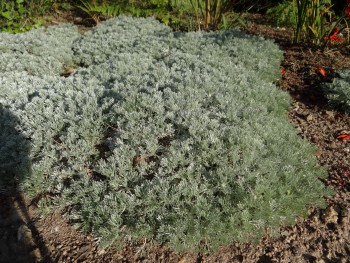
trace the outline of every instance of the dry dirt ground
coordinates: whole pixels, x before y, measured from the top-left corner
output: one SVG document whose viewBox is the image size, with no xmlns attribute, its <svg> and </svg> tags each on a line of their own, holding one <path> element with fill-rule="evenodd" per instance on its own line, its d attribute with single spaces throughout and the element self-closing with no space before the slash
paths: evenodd
<svg viewBox="0 0 350 263">
<path fill-rule="evenodd" d="M 350 68 L 350 53 L 348 47 L 338 51 L 334 48 L 323 52 L 309 45 L 291 45 L 291 30 L 272 27 L 257 15 L 251 17 L 251 22 L 246 30 L 253 34 L 259 34 L 269 38 L 274 38 L 284 51 L 285 58 L 282 64 L 285 72 L 277 82 L 278 86 L 291 94 L 293 101 L 289 117 L 299 134 L 318 147 L 316 154 L 320 164 L 329 170 L 329 177 L 323 182 L 336 190 L 336 194 L 328 200 L 328 207 L 324 209 L 310 208 L 308 218 L 297 218 L 294 226 L 281 226 L 278 237 L 265 236 L 258 244 L 236 243 L 225 246 L 210 254 L 175 253 L 169 248 L 147 241 L 132 245 L 126 244 L 119 250 L 113 248 L 106 250 L 98 249 L 93 236 L 81 234 L 70 225 L 64 214 L 52 213 L 45 217 L 39 217 L 36 213 L 36 209 L 27 202 L 19 192 L 6 193 L 0 194 L 0 262 L 145 262 L 177 262 L 181 263 L 192 262 L 256 262 L 260 263 L 279 262 L 314 262 L 323 263 L 350 262 L 350 140 L 342 142 L 335 137 L 340 130 L 350 130 L 350 117 L 328 106 L 322 91 L 322 85 L 332 80 L 340 69 Z M 317 70 L 320 65 L 325 69 L 326 75 L 322 76 Z"/>
</svg>

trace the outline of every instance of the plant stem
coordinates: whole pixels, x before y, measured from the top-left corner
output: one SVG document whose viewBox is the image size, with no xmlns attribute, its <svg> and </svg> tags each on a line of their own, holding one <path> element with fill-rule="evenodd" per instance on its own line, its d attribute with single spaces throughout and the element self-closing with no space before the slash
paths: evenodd
<svg viewBox="0 0 350 263">
<path fill-rule="evenodd" d="M 205 3 L 205 29 L 208 29 L 210 22 L 210 0 L 206 0 Z"/>
</svg>

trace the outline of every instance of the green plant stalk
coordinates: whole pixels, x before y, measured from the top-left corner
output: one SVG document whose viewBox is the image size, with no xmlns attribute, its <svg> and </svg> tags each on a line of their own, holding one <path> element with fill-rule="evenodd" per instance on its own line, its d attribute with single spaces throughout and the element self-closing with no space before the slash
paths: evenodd
<svg viewBox="0 0 350 263">
<path fill-rule="evenodd" d="M 113 17 L 117 16 L 120 12 L 120 7 L 122 3 L 117 1 L 115 2 L 104 1 L 98 2 L 95 0 L 81 0 L 79 1 L 83 4 L 82 5 L 78 5 L 77 7 L 86 13 L 93 19 L 97 26 L 100 22 L 101 17 Z"/>
<path fill-rule="evenodd" d="M 320 42 L 324 33 L 324 25 L 323 18 L 321 14 L 320 5 L 320 1 L 318 0 L 313 0 L 312 5 L 309 9 L 310 14 L 308 16 L 308 22 L 309 20 L 308 26 L 308 30 L 307 34 L 308 38 L 312 41 L 313 40 L 316 44 L 320 44 Z"/>
<path fill-rule="evenodd" d="M 190 0 L 190 4 L 192 7 L 194 11 L 194 14 L 196 19 L 197 27 L 197 31 L 200 31 L 201 27 L 201 18 L 199 17 L 203 17 L 204 14 L 202 12 L 201 1 L 199 0 Z"/>
<path fill-rule="evenodd" d="M 294 43 L 299 43 L 303 39 L 311 42 L 317 45 L 323 44 L 323 39 L 327 32 L 327 23 L 326 15 L 331 17 L 331 12 L 328 11 L 331 7 L 331 2 L 328 0 L 313 0 L 309 1 L 301 0 L 295 0 L 295 4 L 297 8 L 297 12 L 296 17 L 297 18 L 295 31 L 294 38 Z"/>
<path fill-rule="evenodd" d="M 197 25 L 197 30 L 200 30 L 202 28 L 206 30 L 216 29 L 220 28 L 221 24 L 223 20 L 223 16 L 232 8 L 236 1 L 222 0 L 188 0 L 178 1 L 174 0 L 172 3 L 172 10 L 176 10 L 177 13 L 181 15 L 185 13 L 189 14 L 195 17 Z M 190 8 L 187 7 L 190 6 Z"/>
<path fill-rule="evenodd" d="M 209 27 L 210 21 L 211 23 L 210 19 L 211 21 L 210 12 L 210 0 L 205 0 L 205 23 L 204 28 L 207 30 Z"/>
<path fill-rule="evenodd" d="M 307 11 L 306 13 L 308 2 L 307 0 L 295 0 L 297 8 L 297 22 L 295 31 L 294 40 L 295 43 L 299 43 L 301 40 L 301 36 L 305 22 L 307 15 Z"/>
<path fill-rule="evenodd" d="M 94 21 L 97 26 L 100 22 L 99 16 L 100 15 L 96 14 L 96 7 L 94 1 L 90 3 L 86 1 L 81 0 L 82 5 L 78 5 L 77 7 L 83 11 L 91 17 Z"/>
</svg>

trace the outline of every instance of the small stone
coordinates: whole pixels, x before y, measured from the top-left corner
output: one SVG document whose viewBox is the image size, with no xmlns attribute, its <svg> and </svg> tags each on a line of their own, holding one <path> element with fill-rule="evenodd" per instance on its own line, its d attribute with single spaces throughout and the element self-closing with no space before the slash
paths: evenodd
<svg viewBox="0 0 350 263">
<path fill-rule="evenodd" d="M 100 256 L 105 254 L 105 250 L 103 249 L 98 251 L 98 255 Z"/>
<path fill-rule="evenodd" d="M 338 148 L 338 147 L 335 141 L 333 141 L 330 145 L 331 148 L 334 149 Z"/>
<path fill-rule="evenodd" d="M 301 134 L 303 132 L 301 128 L 299 127 L 296 128 L 298 134 Z"/>
<path fill-rule="evenodd" d="M 319 149 L 318 151 L 317 149 L 317 152 L 315 154 L 316 157 L 321 157 L 323 153 L 323 151 Z"/>
<path fill-rule="evenodd" d="M 306 119 L 308 122 L 313 120 L 313 118 L 312 114 L 308 114 L 310 115 L 307 115 Z"/>
<path fill-rule="evenodd" d="M 75 17 L 74 20 L 76 22 L 80 22 L 84 19 L 80 17 L 79 17 Z"/>
<path fill-rule="evenodd" d="M 286 230 L 285 230 L 281 232 L 281 235 L 284 236 L 288 236 L 290 232 Z"/>
<path fill-rule="evenodd" d="M 326 110 L 325 112 L 327 116 L 331 118 L 332 119 L 334 119 L 334 113 L 335 112 L 331 111 Z"/>
<path fill-rule="evenodd" d="M 332 223 L 335 224 L 338 222 L 338 212 L 332 207 L 328 207 L 323 215 L 322 219 L 323 219 L 326 224 Z"/>
<path fill-rule="evenodd" d="M 319 217 L 315 215 L 314 215 L 311 219 L 312 222 L 317 225 L 318 223 L 319 225 Z"/>
</svg>

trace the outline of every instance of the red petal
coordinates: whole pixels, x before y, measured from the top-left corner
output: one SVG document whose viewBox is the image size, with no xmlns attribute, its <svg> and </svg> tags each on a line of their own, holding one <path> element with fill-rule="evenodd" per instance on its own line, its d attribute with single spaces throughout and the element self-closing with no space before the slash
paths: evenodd
<svg viewBox="0 0 350 263">
<path fill-rule="evenodd" d="M 338 136 L 337 135 L 337 139 L 341 140 L 342 141 L 346 141 L 350 139 L 350 135 L 348 134 L 343 134 Z"/>
<path fill-rule="evenodd" d="M 285 68 L 283 67 L 281 67 L 281 75 L 284 76 L 285 74 Z"/>
<path fill-rule="evenodd" d="M 324 68 L 321 67 L 317 67 L 318 72 L 323 76 L 325 77 L 326 75 L 326 70 L 325 72 Z"/>
</svg>

